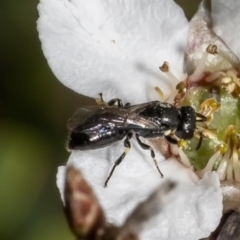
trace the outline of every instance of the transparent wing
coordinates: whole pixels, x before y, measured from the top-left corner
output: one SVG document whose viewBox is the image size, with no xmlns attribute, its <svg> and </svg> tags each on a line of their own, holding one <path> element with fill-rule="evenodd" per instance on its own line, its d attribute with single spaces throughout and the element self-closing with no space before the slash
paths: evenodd
<svg viewBox="0 0 240 240">
<path fill-rule="evenodd" d="M 126 108 L 129 112 L 137 114 L 147 109 L 148 108 L 150 108 L 154 106 L 155 105 L 157 105 L 155 104 L 160 102 L 158 101 L 150 101 L 152 102 L 148 102 L 140 104 L 133 105 L 125 107 L 124 108 L 125 110 Z"/>
<path fill-rule="evenodd" d="M 138 111 L 140 109 L 145 109 L 150 104 L 136 105 L 136 106 L 120 108 L 116 107 L 89 106 L 84 108 L 79 108 L 70 119 L 67 124 L 68 130 L 73 131 L 80 131 L 84 129 L 90 129 L 96 127 L 98 124 L 104 127 L 113 128 L 138 130 L 136 129 L 157 129 L 157 124 L 153 121 L 148 118 L 141 116 L 139 116 Z"/>
<path fill-rule="evenodd" d="M 68 120 L 67 125 L 68 130 L 70 131 L 74 130 L 77 126 L 84 124 L 90 119 L 97 115 L 98 114 L 104 114 L 106 111 L 104 107 L 96 105 L 97 106 L 89 106 L 82 108 L 77 109 L 71 118 Z"/>
</svg>

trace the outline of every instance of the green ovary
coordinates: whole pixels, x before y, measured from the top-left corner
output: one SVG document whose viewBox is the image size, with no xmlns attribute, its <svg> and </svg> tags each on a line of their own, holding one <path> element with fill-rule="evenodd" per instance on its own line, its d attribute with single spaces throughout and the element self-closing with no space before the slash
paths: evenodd
<svg viewBox="0 0 240 240">
<path fill-rule="evenodd" d="M 199 139 L 195 137 L 188 142 L 188 146 L 184 151 L 194 168 L 198 170 L 204 168 L 213 154 L 216 152 L 216 147 L 220 144 L 225 142 L 225 131 L 229 125 L 237 126 L 238 132 L 240 132 L 240 105 L 239 98 L 234 98 L 231 93 L 230 93 L 225 90 L 220 89 L 218 94 L 212 94 L 210 90 L 212 86 L 210 87 L 203 86 L 199 87 L 195 87 L 188 89 L 184 97 L 181 101 L 180 105 L 190 105 L 195 108 L 198 112 L 200 104 L 204 101 L 209 98 L 215 98 L 220 105 L 220 109 L 212 115 L 215 116 L 208 126 L 209 130 L 216 133 L 216 137 L 211 139 L 209 138 L 204 138 L 201 146 L 198 151 L 195 150 L 198 143 Z M 202 126 L 204 129 L 204 123 L 198 123 L 197 126 Z"/>
</svg>

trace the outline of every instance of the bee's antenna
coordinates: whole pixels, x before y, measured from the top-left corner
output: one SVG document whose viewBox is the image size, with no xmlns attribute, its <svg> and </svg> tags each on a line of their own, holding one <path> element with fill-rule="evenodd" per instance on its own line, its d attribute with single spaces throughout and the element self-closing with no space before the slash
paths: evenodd
<svg viewBox="0 0 240 240">
<path fill-rule="evenodd" d="M 196 122 L 203 122 L 207 121 L 207 117 L 206 117 L 203 115 L 199 113 L 196 113 Z"/>
<path fill-rule="evenodd" d="M 202 144 L 203 136 L 202 131 L 197 128 L 196 129 L 199 133 L 200 137 L 198 143 L 196 147 L 196 151 L 199 150 Z"/>
</svg>

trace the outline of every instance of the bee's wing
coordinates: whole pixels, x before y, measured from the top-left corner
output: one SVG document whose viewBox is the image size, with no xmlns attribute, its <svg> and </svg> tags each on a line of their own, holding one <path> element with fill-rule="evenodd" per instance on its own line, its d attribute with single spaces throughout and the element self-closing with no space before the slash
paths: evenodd
<svg viewBox="0 0 240 240">
<path fill-rule="evenodd" d="M 80 131 L 88 129 L 89 131 L 93 130 L 97 128 L 106 128 L 110 129 L 117 128 L 123 128 L 127 127 L 127 119 L 129 115 L 129 111 L 125 109 L 117 107 L 94 106 L 93 106 L 89 106 L 84 108 L 79 108 L 69 120 L 67 124 L 68 130 L 71 131 L 80 132 Z"/>
<path fill-rule="evenodd" d="M 106 111 L 104 107 L 97 105 L 95 106 L 89 106 L 77 109 L 73 115 L 68 121 L 67 123 L 67 127 L 69 131 L 73 131 L 77 126 L 82 125 L 88 122 L 89 119 L 93 118 L 98 114 L 102 114 Z"/>
<path fill-rule="evenodd" d="M 139 111 L 141 111 L 146 108 L 147 104 L 143 104 L 145 105 L 143 107 L 141 103 L 141 107 L 140 105 L 136 105 L 129 108 L 130 107 L 114 108 L 108 108 L 107 112 L 109 115 L 108 114 L 108 118 L 104 119 L 110 124 L 114 124 L 115 129 L 116 128 L 123 129 L 130 129 L 134 130 L 141 129 L 156 129 L 157 127 L 156 122 L 152 121 L 149 117 L 141 116 L 139 115 L 137 110 L 140 108 L 143 109 Z"/>
<path fill-rule="evenodd" d="M 108 119 L 109 123 L 114 125 L 116 128 L 137 130 L 138 129 L 146 129 L 144 128 L 151 129 L 156 129 L 157 125 L 156 126 L 156 122 L 152 121 L 149 117 L 141 116 L 139 114 L 137 110 L 139 106 L 138 105 L 134 106 L 130 107 L 132 108 L 127 107 L 110 109 L 109 113 L 112 115 Z M 144 108 L 141 109 L 145 109 L 145 105 Z"/>
<path fill-rule="evenodd" d="M 140 104 L 134 105 L 133 105 L 125 107 L 124 108 L 125 110 L 126 108 L 129 112 L 138 114 L 139 113 L 140 113 L 148 108 L 150 108 L 161 102 L 158 101 L 154 101 L 150 102 Z"/>
<path fill-rule="evenodd" d="M 159 127 L 159 123 L 158 123 L 149 117 L 143 116 L 140 115 L 140 113 L 149 108 L 151 108 L 155 106 L 157 104 L 159 104 L 159 101 L 151 101 L 153 102 L 148 102 L 146 103 L 129 106 L 122 108 L 127 110 L 129 114 L 128 117 L 127 121 L 129 128 L 130 126 L 133 130 L 136 129 L 155 129 Z"/>
<path fill-rule="evenodd" d="M 139 116 L 141 115 L 134 113 L 130 113 L 128 117 L 126 123 L 127 126 L 133 130 L 142 129 L 151 129 L 153 130 L 158 128 L 159 126 L 156 122 L 151 119 L 147 117 Z"/>
<path fill-rule="evenodd" d="M 138 113 L 149 107 L 149 103 L 147 104 L 143 104 L 137 105 L 130 107 L 112 107 L 94 106 L 90 106 L 83 108 L 79 108 L 68 122 L 67 125 L 69 131 L 79 131 L 96 128 L 98 125 L 104 128 L 105 127 L 112 129 L 116 128 L 121 129 L 133 129 L 131 130 L 138 129 L 155 129 L 158 127 L 154 121 L 149 118 L 139 115 Z"/>
</svg>

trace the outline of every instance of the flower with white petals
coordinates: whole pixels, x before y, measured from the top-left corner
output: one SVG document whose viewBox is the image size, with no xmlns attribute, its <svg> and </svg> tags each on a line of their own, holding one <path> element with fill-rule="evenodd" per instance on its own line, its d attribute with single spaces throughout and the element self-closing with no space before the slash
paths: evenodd
<svg viewBox="0 0 240 240">
<path fill-rule="evenodd" d="M 184 15 L 183 10 L 171 0 L 124 0 L 120 1 L 112 0 L 41 0 L 38 8 L 40 17 L 38 21 L 38 30 L 44 54 L 52 70 L 58 79 L 68 87 L 81 94 L 95 98 L 102 92 L 105 100 L 109 100 L 118 97 L 125 103 L 137 104 L 160 99 L 155 87 L 160 87 L 165 96 L 169 96 L 177 84 L 186 77 L 182 70 L 188 72 L 187 83 L 196 84 L 202 81 L 204 74 L 203 70 L 209 70 L 213 73 L 221 70 L 221 66 L 214 63 L 214 56 L 205 56 L 204 52 L 209 44 L 215 44 L 231 66 L 238 62 L 235 56 L 231 54 L 220 39 L 213 32 L 209 33 L 208 20 L 213 18 L 214 30 L 240 58 L 239 32 L 235 29 L 239 22 L 239 4 L 234 1 L 212 0 L 212 15 L 208 17 L 205 9 L 202 4 L 194 18 L 189 24 Z M 184 167 L 175 157 L 165 160 L 161 153 L 166 145 L 158 146 L 156 142 L 152 142 L 159 166 L 165 177 L 178 181 L 178 196 L 165 210 L 143 229 L 140 239 L 173 239 L 192 240 L 207 237 L 217 226 L 222 214 L 222 196 L 218 176 L 215 172 L 206 174 L 201 179 L 189 168 Z M 160 179 L 148 151 L 143 151 L 133 138 L 131 142 L 132 147 L 124 160 L 116 169 L 107 188 L 103 188 L 103 184 L 113 163 L 123 151 L 123 145 L 122 141 L 104 148 L 86 151 L 73 151 L 67 164 L 73 164 L 81 169 L 86 179 L 92 186 L 109 220 L 115 224 L 121 225 L 130 211 L 141 201 L 145 199 L 165 179 Z M 169 62 L 174 75 L 169 81 L 165 74 L 159 71 L 159 66 L 165 61 Z M 65 167 L 59 167 L 57 183 L 63 197 Z M 199 59 L 205 59 L 203 66 L 199 63 Z M 231 8 L 231 21 L 228 20 L 229 14 Z M 184 158 L 184 153 L 180 150 L 179 154 Z M 217 108 L 210 111 L 210 115 L 214 113 Z M 173 76 L 172 72 L 167 75 Z"/>
</svg>

